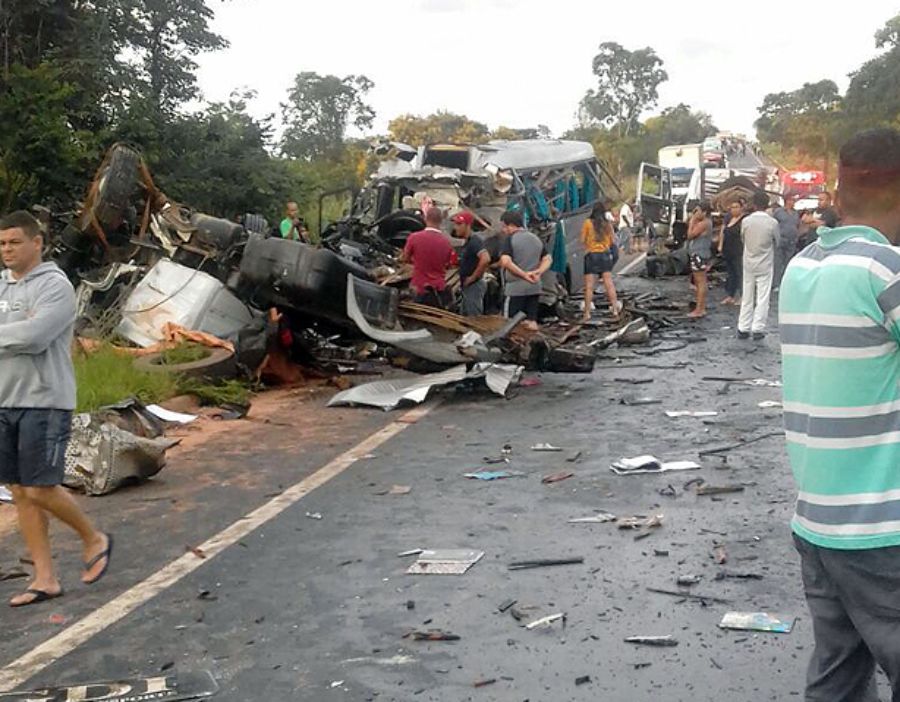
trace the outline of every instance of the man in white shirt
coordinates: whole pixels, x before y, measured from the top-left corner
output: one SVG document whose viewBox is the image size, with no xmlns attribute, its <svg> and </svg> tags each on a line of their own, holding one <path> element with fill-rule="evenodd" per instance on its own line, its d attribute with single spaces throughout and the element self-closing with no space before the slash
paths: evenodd
<svg viewBox="0 0 900 702">
<path fill-rule="evenodd" d="M 622 203 L 619 212 L 618 225 L 617 227 L 619 248 L 624 250 L 628 253 L 631 253 L 631 236 L 633 232 L 634 222 L 634 216 L 632 208 L 627 201 Z"/>
<path fill-rule="evenodd" d="M 740 227 L 744 246 L 743 253 L 743 292 L 738 325 L 738 338 L 747 339 L 752 333 L 754 340 L 761 340 L 764 336 L 768 316 L 770 297 L 774 273 L 775 252 L 779 239 L 779 226 L 777 220 L 767 213 L 769 198 L 765 192 L 759 191 L 753 195 L 752 204 L 755 211 L 744 219 Z"/>
</svg>

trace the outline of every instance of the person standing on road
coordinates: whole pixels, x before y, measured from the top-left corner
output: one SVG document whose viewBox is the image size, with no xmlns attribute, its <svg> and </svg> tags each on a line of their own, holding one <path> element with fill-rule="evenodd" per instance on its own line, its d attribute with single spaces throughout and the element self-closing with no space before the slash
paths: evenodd
<svg viewBox="0 0 900 702">
<path fill-rule="evenodd" d="M 836 209 L 833 207 L 831 194 L 826 191 L 818 194 L 818 207 L 811 213 L 807 212 L 801 219 L 802 224 L 805 225 L 805 235 L 802 243 L 804 247 L 815 241 L 817 236 L 817 231 L 819 227 L 835 228 L 839 223 L 839 217 Z"/>
<path fill-rule="evenodd" d="M 590 321 L 593 302 L 593 296 L 598 276 L 602 280 L 612 315 L 617 319 L 622 307 L 618 299 L 612 276 L 612 271 L 615 264 L 613 227 L 606 217 L 607 211 L 603 204 L 598 203 L 593 207 L 590 217 L 585 220 L 581 234 L 584 251 L 583 269 L 584 277 L 584 300 L 583 321 Z"/>
<path fill-rule="evenodd" d="M 625 200 L 622 204 L 619 210 L 617 231 L 618 245 L 621 250 L 628 254 L 632 254 L 632 235 L 635 223 L 634 212 L 629 202 Z"/>
<path fill-rule="evenodd" d="M 460 258 L 459 272 L 462 300 L 461 311 L 464 316 L 479 316 L 484 314 L 484 301 L 486 290 L 484 275 L 491 262 L 490 253 L 485 249 L 484 240 L 480 235 L 474 233 L 472 229 L 474 218 L 471 212 L 463 211 L 451 217 L 456 237 L 465 241 Z"/>
<path fill-rule="evenodd" d="M 712 208 L 709 202 L 702 202 L 693 211 L 689 221 L 687 235 L 687 245 L 692 274 L 692 279 L 696 288 L 696 302 L 694 310 L 687 315 L 691 318 L 700 318 L 706 315 L 706 305 L 708 289 L 707 278 L 707 272 L 712 260 L 712 237 L 713 231 Z"/>
<path fill-rule="evenodd" d="M 772 215 L 779 224 L 779 242 L 776 252 L 776 258 L 774 284 L 774 290 L 778 290 L 785 271 L 789 262 L 796 252 L 797 243 L 799 238 L 800 216 L 794 209 L 797 197 L 791 193 L 784 196 L 784 205 L 774 208 Z"/>
<path fill-rule="evenodd" d="M 280 222 L 279 231 L 283 239 L 301 241 L 305 243 L 309 243 L 309 236 L 304 221 L 299 213 L 299 205 L 292 201 L 287 203 L 285 213 L 285 218 Z"/>
<path fill-rule="evenodd" d="M 758 191 L 753 195 L 752 204 L 754 211 L 742 220 L 741 231 L 744 248 L 742 262 L 743 289 L 738 326 L 738 337 L 742 339 L 749 338 L 752 332 L 754 340 L 763 340 L 768 317 L 771 291 L 774 271 L 775 252 L 779 239 L 779 223 L 765 211 L 769 206 L 769 197 L 764 191 Z"/>
<path fill-rule="evenodd" d="M 63 596 L 63 588 L 55 573 L 50 547 L 48 515 L 53 515 L 77 532 L 83 541 L 84 583 L 93 585 L 106 573 L 112 550 L 112 537 L 97 530 L 63 485 L 66 449 L 77 397 L 70 349 L 75 318 L 75 293 L 67 278 L 55 263 L 42 262 L 43 237 L 38 222 L 28 212 L 17 211 L 0 220 L 0 257 L 5 268 L 0 274 L 0 483 L 8 486 L 14 500 L 20 529 L 34 565 L 34 577 L 26 590 L 9 601 L 12 607 L 23 607 Z"/>
<path fill-rule="evenodd" d="M 815 646 L 807 672 L 805 700 L 875 702 L 879 699 L 874 674 L 877 663 L 886 674 L 896 702 L 900 699 L 900 506 L 897 496 L 900 474 L 900 247 L 900 132 L 884 128 L 860 132 L 840 148 L 838 204 L 843 226 L 820 229 L 819 239 L 797 255 L 789 264 L 781 286 L 780 313 L 783 366 L 784 416 L 788 453 L 799 495 L 791 525 L 795 545 L 801 558 L 803 584 L 812 620 Z"/>
<path fill-rule="evenodd" d="M 725 285 L 726 297 L 722 303 L 727 305 L 740 305 L 740 293 L 742 282 L 742 267 L 743 245 L 741 235 L 741 225 L 746 213 L 744 200 L 738 199 L 731 203 L 721 226 L 718 241 L 718 251 L 723 257 L 726 269 L 726 281 Z"/>
<path fill-rule="evenodd" d="M 524 221 L 521 213 L 514 211 L 506 211 L 501 217 L 501 232 L 506 236 L 501 246 L 500 266 L 504 271 L 505 317 L 512 318 L 520 312 L 525 312 L 528 327 L 536 331 L 542 285 L 541 277 L 551 267 L 552 259 L 545 245 L 537 235 L 524 229 Z"/>
<path fill-rule="evenodd" d="M 439 207 L 432 207 L 426 211 L 424 216 L 426 229 L 409 234 L 400 261 L 411 263 L 413 267 L 411 285 L 416 303 L 447 309 L 450 303 L 450 294 L 446 286 L 446 271 L 455 261 L 456 257 L 449 238 L 440 228 L 443 221 L 443 214 Z"/>
</svg>

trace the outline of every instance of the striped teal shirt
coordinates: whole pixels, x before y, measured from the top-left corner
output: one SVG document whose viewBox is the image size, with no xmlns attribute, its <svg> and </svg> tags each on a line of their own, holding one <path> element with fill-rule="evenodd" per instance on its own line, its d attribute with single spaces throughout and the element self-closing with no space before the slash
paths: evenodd
<svg viewBox="0 0 900 702">
<path fill-rule="evenodd" d="M 799 492 L 792 528 L 796 534 L 815 545 L 839 549 L 863 549 L 900 545 L 900 248 L 894 247 L 876 230 L 858 225 L 819 230 L 819 239 L 792 260 L 781 284 L 779 317 L 783 359 L 784 415 L 788 454 Z"/>
</svg>

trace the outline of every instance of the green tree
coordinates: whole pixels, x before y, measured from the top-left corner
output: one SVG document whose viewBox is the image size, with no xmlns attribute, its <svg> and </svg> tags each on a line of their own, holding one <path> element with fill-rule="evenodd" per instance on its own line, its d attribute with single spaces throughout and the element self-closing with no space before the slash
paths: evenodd
<svg viewBox="0 0 900 702">
<path fill-rule="evenodd" d="M 87 174 L 87 135 L 73 130 L 68 121 L 67 103 L 75 91 L 73 86 L 63 81 L 58 70 L 47 62 L 32 69 L 13 63 L 0 87 L 0 123 L 6 126 L 0 131 L 0 212 L 37 203 L 69 203 L 82 192 Z"/>
<path fill-rule="evenodd" d="M 332 75 L 323 76 L 313 72 L 304 72 L 296 75 L 286 103 L 281 105 L 285 131 L 280 145 L 282 153 L 289 156 L 308 160 L 333 156 L 341 151 L 348 128 L 352 126 L 358 129 L 371 128 L 376 113 L 364 100 L 375 84 L 364 75 L 349 75 L 342 78 Z"/>
<path fill-rule="evenodd" d="M 682 104 L 664 109 L 660 115 L 648 118 L 643 125 L 643 129 L 649 144 L 650 153 L 655 153 L 660 148 L 667 145 L 697 143 L 714 134 L 718 131 L 709 114 L 703 112 L 691 110 L 690 105 Z"/>
<path fill-rule="evenodd" d="M 876 47 L 885 51 L 867 62 L 850 76 L 851 80 L 845 99 L 845 108 L 855 128 L 862 128 L 894 123 L 900 119 L 900 14 L 888 21 L 875 35 Z"/>
<path fill-rule="evenodd" d="M 183 103 L 197 97 L 196 64 L 195 59 L 199 54 L 224 48 L 229 42 L 208 28 L 214 13 L 204 0 L 129 0 L 135 4 L 132 10 L 133 24 L 130 31 L 131 50 L 137 53 L 141 87 L 140 92 L 145 107 L 150 106 L 156 113 L 167 114 L 173 112 Z"/>
<path fill-rule="evenodd" d="M 439 111 L 425 117 L 408 114 L 399 116 L 389 122 L 388 129 L 392 140 L 401 142 L 414 146 L 439 143 L 477 144 L 486 142 L 491 136 L 487 125 L 470 119 L 466 116 L 444 111 Z"/>
<path fill-rule="evenodd" d="M 628 136 L 637 128 L 640 115 L 646 111 L 654 108 L 658 101 L 658 86 L 668 79 L 663 63 L 652 48 L 648 47 L 632 51 L 615 42 L 600 43 L 598 54 L 593 58 L 593 72 L 597 78 L 598 83 L 595 89 L 588 90 L 580 104 L 579 114 L 582 124 L 614 126 L 619 136 Z"/>
</svg>

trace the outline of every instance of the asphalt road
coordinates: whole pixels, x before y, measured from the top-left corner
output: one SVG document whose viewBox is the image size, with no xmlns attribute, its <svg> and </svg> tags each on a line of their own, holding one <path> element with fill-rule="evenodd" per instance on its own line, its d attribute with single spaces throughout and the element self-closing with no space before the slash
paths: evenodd
<svg viewBox="0 0 900 702">
<path fill-rule="evenodd" d="M 426 416 L 398 424 L 399 413 L 324 409 L 324 397 L 277 407 L 277 422 L 244 423 L 176 456 L 157 482 L 88 503 L 101 522 L 118 527 L 120 547 L 109 578 L 96 590 L 71 589 L 66 598 L 39 608 L 3 611 L 0 676 L 10 674 L 9 664 L 57 634 L 65 636 L 86 615 L 223 529 L 387 424 L 394 434 L 333 477 L 166 587 L 81 643 L 62 648 L 59 660 L 31 659 L 24 688 L 209 669 L 220 683 L 220 700 L 478 700 L 743 701 L 784 700 L 800 696 L 812 638 L 788 527 L 794 493 L 780 437 L 769 438 L 703 463 L 701 471 L 617 477 L 608 468 L 615 458 L 651 453 L 665 460 L 698 459 L 698 451 L 781 430 L 780 412 L 757 404 L 781 399 L 779 389 L 702 380 L 706 376 L 778 379 L 777 334 L 758 344 L 734 339 L 735 309 L 717 307 L 709 317 L 647 347 L 606 353 L 591 376 L 543 375 L 539 386 L 518 388 L 510 399 L 450 392 Z M 484 558 L 462 576 L 406 575 L 411 560 L 397 555 L 414 548 L 482 549 Z M 717 627 L 725 611 L 770 611 L 797 619 L 791 634 L 725 631 Z M 618 529 L 615 524 L 569 524 L 599 510 L 620 516 L 663 515 L 661 527 L 644 532 Z M 513 450 L 509 467 L 525 475 L 495 482 L 467 480 L 463 473 L 488 467 L 482 457 L 497 456 L 507 442 Z M 704 603 L 648 592 L 648 587 L 676 590 L 681 575 L 702 576 L 689 591 L 730 601 Z M 512 560 L 583 557 L 583 564 L 519 571 L 507 569 Z M 662 288 L 683 301 L 689 297 L 685 278 L 655 283 L 632 279 L 619 284 L 634 289 Z M 744 488 L 742 492 L 702 497 L 683 486 L 693 478 Z M 441 629 L 461 637 L 455 642 L 418 642 L 403 637 L 409 630 Z M 673 635 L 678 647 L 654 648 L 623 643 L 632 635 Z M 522 624 L 553 613 L 566 613 L 566 623 L 528 631 Z M 0 543 L 0 565 L 22 554 L 17 537 Z M 716 417 L 669 419 L 664 410 L 716 411 Z M 57 530 L 67 568 L 76 564 L 70 538 Z M 629 395 L 656 398 L 661 404 L 628 407 L 620 402 Z M 523 622 L 497 610 L 505 600 L 516 600 Z M 541 477 L 560 471 L 575 473 L 562 483 L 542 484 Z M 564 448 L 560 453 L 538 453 L 529 448 L 540 441 Z M 0 583 L 0 595 L 9 597 L 22 582 Z M 383 494 L 394 485 L 410 486 L 409 494 Z M 715 578 L 744 573 L 761 579 Z"/>
</svg>

